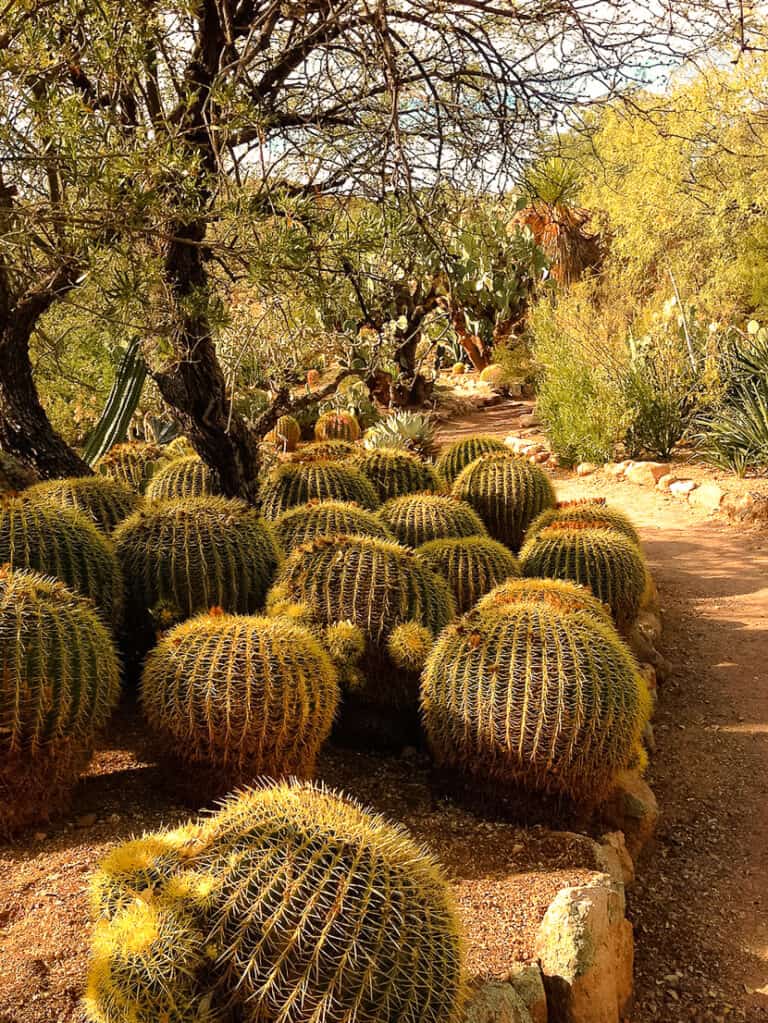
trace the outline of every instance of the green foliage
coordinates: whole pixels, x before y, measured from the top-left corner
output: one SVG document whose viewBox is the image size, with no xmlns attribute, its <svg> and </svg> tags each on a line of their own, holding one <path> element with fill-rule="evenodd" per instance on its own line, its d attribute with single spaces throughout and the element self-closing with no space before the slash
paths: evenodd
<svg viewBox="0 0 768 1023">
<path fill-rule="evenodd" d="M 355 464 L 373 485 L 381 501 L 385 501 L 398 496 L 424 491 L 440 491 L 441 484 L 435 470 L 416 455 L 408 451 L 395 448 L 381 447 L 364 453 L 355 459 Z"/>
<path fill-rule="evenodd" d="M 364 535 L 385 539 L 394 539 L 386 525 L 381 522 L 376 514 L 349 502 L 333 501 L 320 501 L 290 508 L 275 520 L 274 527 L 279 541 L 284 551 L 291 551 L 301 545 L 318 537 L 336 537 L 350 535 Z"/>
<path fill-rule="evenodd" d="M 363 445 L 368 449 L 387 448 L 404 449 L 425 458 L 430 458 L 435 452 L 435 424 L 429 415 L 405 410 L 399 410 L 383 418 L 366 432 Z"/>
<path fill-rule="evenodd" d="M 549 477 L 542 469 L 508 452 L 491 451 L 469 464 L 455 480 L 452 493 L 456 497 L 467 502 L 478 512 L 492 537 L 515 551 L 519 549 L 526 530 L 535 517 L 545 509 L 555 504 L 555 496 Z"/>
<path fill-rule="evenodd" d="M 105 452 L 115 444 L 125 440 L 129 424 L 138 404 L 147 374 L 147 368 L 141 353 L 141 343 L 139 339 L 134 339 L 124 353 L 119 364 L 114 383 L 99 421 L 89 437 L 83 454 L 84 460 L 92 466 Z"/>
<path fill-rule="evenodd" d="M 508 608 L 514 609 L 521 603 L 542 604 L 561 615 L 578 614 L 587 614 L 604 625 L 613 626 L 613 620 L 609 608 L 595 597 L 590 589 L 583 585 L 566 580 L 538 578 L 510 578 L 498 586 L 477 602 L 477 611 L 480 616 L 502 613 Z"/>
<path fill-rule="evenodd" d="M 520 575 L 520 569 L 517 559 L 504 545 L 486 536 L 473 535 L 461 538 L 436 539 L 419 546 L 416 552 L 419 558 L 436 574 L 446 579 L 453 593 L 459 613 L 465 613 L 485 594 L 511 576 Z"/>
<path fill-rule="evenodd" d="M 120 687 L 119 664 L 109 633 L 89 601 L 75 595 L 61 583 L 33 573 L 0 568 L 0 723 L 0 834 L 4 835 L 61 811 L 80 772 L 88 761 L 96 733 L 105 725 L 117 701 Z"/>
<path fill-rule="evenodd" d="M 193 453 L 182 457 L 174 458 L 156 470 L 146 486 L 145 493 L 147 500 L 153 502 L 191 497 L 210 496 L 220 494 L 220 485 L 217 473 L 206 464 L 198 455 Z"/>
<path fill-rule="evenodd" d="M 453 442 L 442 451 L 436 463 L 436 469 L 439 475 L 451 485 L 464 468 L 481 455 L 491 451 L 504 452 L 508 450 L 503 441 L 498 438 L 487 435 L 477 434 Z"/>
<path fill-rule="evenodd" d="M 380 518 L 400 543 L 415 549 L 428 541 L 451 537 L 467 537 L 475 535 L 487 535 L 487 531 L 479 515 L 466 503 L 448 495 L 417 493 L 396 497 L 386 502 L 378 512 Z"/>
<path fill-rule="evenodd" d="M 0 493 L 7 491 L 19 492 L 34 484 L 38 478 L 34 472 L 23 465 L 16 459 L 0 450 Z"/>
<path fill-rule="evenodd" d="M 354 415 L 341 411 L 336 412 L 327 412 L 321 415 L 317 421 L 314 428 L 315 439 L 320 442 L 324 441 L 339 440 L 354 442 L 360 438 L 361 434 L 360 426 Z"/>
<path fill-rule="evenodd" d="M 79 511 L 105 532 L 110 533 L 117 524 L 138 509 L 142 503 L 141 497 L 127 484 L 108 477 L 91 476 L 44 481 L 28 489 L 27 496 L 41 503 Z"/>
<path fill-rule="evenodd" d="M 479 608 L 445 630 L 431 652 L 422 680 L 422 711 L 428 741 L 438 764 L 454 767 L 484 780 L 541 791 L 563 793 L 592 806 L 605 796 L 617 774 L 641 756 L 641 735 L 652 709 L 649 694 L 633 658 L 612 628 L 583 613 L 564 614 L 540 602 L 524 602 L 505 607 L 501 613 Z"/>
<path fill-rule="evenodd" d="M 263 513 L 268 520 L 274 520 L 291 508 L 315 500 L 322 501 L 331 500 L 356 503 L 363 508 L 372 510 L 378 507 L 379 501 L 375 489 L 367 478 L 354 466 L 325 461 L 304 463 L 298 462 L 282 464 L 273 469 L 263 482 L 260 493 Z"/>
<path fill-rule="evenodd" d="M 130 442 L 116 445 L 97 461 L 95 468 L 99 473 L 126 483 L 139 493 L 143 493 L 154 471 L 159 467 L 166 456 L 163 448 L 157 444 L 141 442 Z"/>
<path fill-rule="evenodd" d="M 538 516 L 527 530 L 526 540 L 530 539 L 545 528 L 555 525 L 564 528 L 588 526 L 601 529 L 615 530 L 639 545 L 640 539 L 638 532 L 628 516 L 621 512 L 608 507 L 604 499 L 586 499 L 560 503 L 554 508 L 547 509 Z"/>
</svg>

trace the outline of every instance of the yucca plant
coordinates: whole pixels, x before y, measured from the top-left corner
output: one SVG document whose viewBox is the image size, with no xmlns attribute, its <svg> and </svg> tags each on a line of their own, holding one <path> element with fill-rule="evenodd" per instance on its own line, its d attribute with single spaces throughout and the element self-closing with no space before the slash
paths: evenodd
<svg viewBox="0 0 768 1023">
<path fill-rule="evenodd" d="M 494 451 L 508 453 L 508 449 L 502 440 L 493 436 L 480 434 L 467 437 L 456 441 L 447 446 L 441 453 L 436 463 L 436 469 L 438 473 L 447 483 L 452 484 L 464 468 L 483 454 Z"/>
<path fill-rule="evenodd" d="M 425 491 L 440 491 L 441 482 L 432 466 L 423 461 L 416 455 L 404 450 L 383 447 L 365 452 L 355 459 L 355 464 L 374 486 L 379 498 L 383 502 L 402 495 Z"/>
<path fill-rule="evenodd" d="M 315 441 L 322 442 L 336 440 L 341 440 L 349 442 L 355 442 L 361 437 L 361 431 L 360 426 L 355 416 L 348 412 L 340 411 L 330 411 L 319 416 L 314 428 Z"/>
<path fill-rule="evenodd" d="M 400 543 L 415 548 L 432 540 L 451 537 L 487 536 L 487 531 L 482 521 L 471 506 L 448 495 L 417 493 L 394 498 L 386 502 L 379 511 L 378 516 Z"/>
<path fill-rule="evenodd" d="M 621 512 L 608 507 L 604 499 L 586 499 L 558 503 L 556 507 L 547 509 L 539 515 L 529 527 L 526 533 L 527 540 L 549 526 L 557 526 L 565 528 L 572 526 L 579 528 L 590 527 L 617 531 L 635 543 L 640 545 L 640 537 L 630 518 Z"/>
<path fill-rule="evenodd" d="M 269 520 L 275 520 L 290 508 L 315 500 L 333 500 L 357 503 L 360 507 L 372 510 L 378 507 L 379 501 L 376 491 L 367 477 L 357 467 L 336 462 L 310 462 L 306 463 L 285 463 L 272 470 L 266 478 L 261 489 L 261 503 L 264 516 Z"/>
<path fill-rule="evenodd" d="M 462 613 L 470 609 L 479 599 L 511 576 L 519 576 L 521 571 L 516 557 L 503 545 L 485 535 L 474 535 L 469 537 L 437 539 L 418 547 L 416 553 L 436 574 L 446 579 L 453 593 L 458 611 Z"/>
<path fill-rule="evenodd" d="M 173 459 L 157 469 L 144 490 L 148 501 L 158 501 L 220 494 L 221 490 L 218 473 L 204 462 L 198 454 L 193 454 Z"/>
<path fill-rule="evenodd" d="M 365 535 L 386 539 L 394 539 L 386 525 L 380 521 L 376 513 L 368 511 L 350 502 L 332 501 L 322 501 L 309 503 L 291 508 L 274 521 L 275 532 L 283 549 L 288 552 L 318 537 L 330 537 L 344 535 Z"/>
<path fill-rule="evenodd" d="M 127 484 L 139 493 L 143 493 L 155 469 L 165 461 L 166 455 L 164 449 L 158 444 L 142 442 L 128 442 L 115 445 L 111 448 L 95 462 L 94 467 L 97 472 Z"/>
<path fill-rule="evenodd" d="M 400 410 L 385 417 L 366 431 L 363 442 L 366 449 L 384 448 L 403 448 L 425 458 L 433 458 L 435 451 L 435 425 L 429 414 Z"/>
<path fill-rule="evenodd" d="M 117 524 L 138 509 L 142 503 L 141 496 L 128 485 L 117 480 L 99 476 L 89 476 L 45 481 L 29 488 L 27 496 L 44 504 L 72 509 L 82 513 L 104 532 L 110 533 Z"/>
</svg>

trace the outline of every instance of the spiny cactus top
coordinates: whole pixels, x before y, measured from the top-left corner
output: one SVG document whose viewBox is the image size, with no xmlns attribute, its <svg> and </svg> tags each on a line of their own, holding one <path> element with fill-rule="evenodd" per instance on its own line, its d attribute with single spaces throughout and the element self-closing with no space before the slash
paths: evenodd
<svg viewBox="0 0 768 1023">
<path fill-rule="evenodd" d="M 497 613 L 475 610 L 443 632 L 431 652 L 422 679 L 422 711 L 429 744 L 438 763 L 463 769 L 476 776 L 545 791 L 562 792 L 592 805 L 605 796 L 617 774 L 639 757 L 641 736 L 652 707 L 647 688 L 630 652 L 612 628 L 583 613 L 563 614 L 541 603 L 521 603 Z"/>
<path fill-rule="evenodd" d="M 274 443 L 276 448 L 281 451 L 287 452 L 291 452 L 295 450 L 301 438 L 301 428 L 299 422 L 292 416 L 288 415 L 284 415 L 278 418 L 274 428 L 270 433 L 269 437 Z"/>
<path fill-rule="evenodd" d="M 521 546 L 526 529 L 536 516 L 555 503 L 555 495 L 549 477 L 539 466 L 533 465 L 509 452 L 489 452 L 469 464 L 455 480 L 452 493 L 457 497 L 470 503 L 484 521 L 492 537 L 516 551 Z"/>
<path fill-rule="evenodd" d="M 315 425 L 314 432 L 316 441 L 342 440 L 352 442 L 357 441 L 361 435 L 360 426 L 355 416 L 347 412 L 340 411 L 325 413 L 319 417 Z"/>
<path fill-rule="evenodd" d="M 375 487 L 382 502 L 401 495 L 423 491 L 439 491 L 442 485 L 434 469 L 416 455 L 405 450 L 383 447 L 367 451 L 356 459 L 355 463 Z"/>
<path fill-rule="evenodd" d="M 164 457 L 171 459 L 175 459 L 185 457 L 196 453 L 191 441 L 184 435 L 179 435 L 162 448 Z"/>
<path fill-rule="evenodd" d="M 460 613 L 469 610 L 478 599 L 511 576 L 519 576 L 521 570 L 516 557 L 502 544 L 483 535 L 460 538 L 447 538 L 435 540 L 418 547 L 416 553 L 435 573 L 445 578 L 452 590 Z"/>
<path fill-rule="evenodd" d="M 333 501 L 319 501 L 297 506 L 283 513 L 273 524 L 280 543 L 285 551 L 292 551 L 301 545 L 322 536 L 329 537 L 341 535 L 365 535 L 386 539 L 393 539 L 392 535 L 376 514 L 349 502 Z"/>
<path fill-rule="evenodd" d="M 0 450 L 0 492 L 7 491 L 17 492 L 23 490 L 37 482 L 38 476 L 12 456 Z"/>
<path fill-rule="evenodd" d="M 626 536 L 636 544 L 640 544 L 640 536 L 628 516 L 619 511 L 609 508 L 603 499 L 595 500 L 588 499 L 560 503 L 554 508 L 547 509 L 538 516 L 530 526 L 526 534 L 527 540 L 548 526 L 560 526 L 565 528 L 589 526 L 594 528 L 614 530 Z"/>
<path fill-rule="evenodd" d="M 408 494 L 387 501 L 378 512 L 379 516 L 400 543 L 414 548 L 433 540 L 450 537 L 465 537 L 475 535 L 487 536 L 487 531 L 481 519 L 471 506 L 448 495 L 428 494 Z"/>
<path fill-rule="evenodd" d="M 451 891 L 435 861 L 401 829 L 344 798 L 308 785 L 284 784 L 265 789 L 247 790 L 229 799 L 213 822 L 213 872 L 221 877 L 211 938 L 219 951 L 223 990 L 233 991 L 256 1011 L 251 1018 L 292 1023 L 381 1023 L 386 1020 L 420 1023 L 459 1023 L 463 999 L 462 947 Z"/>
<path fill-rule="evenodd" d="M 344 461 L 354 454 L 358 449 L 354 443 L 337 439 L 333 440 L 312 442 L 301 447 L 287 456 L 287 461 L 294 462 L 339 461 Z"/>
<path fill-rule="evenodd" d="M 260 517 L 257 511 L 240 501 L 217 497 L 198 497 L 154 504 L 134 515 L 119 526 L 115 533 L 116 548 L 127 582 L 127 591 L 134 612 L 155 608 L 158 604 L 167 605 L 185 616 L 217 606 L 236 613 L 252 613 L 260 607 L 282 556 L 272 530 Z"/>
<path fill-rule="evenodd" d="M 251 780 L 262 775 L 311 777 L 317 752 L 330 733 L 339 700 L 338 675 L 323 647 L 309 631 L 285 619 L 223 614 L 211 612 L 186 621 L 164 635 L 146 662 L 142 678 L 141 699 L 143 710 L 153 728 L 168 740 L 166 746 L 181 757 L 219 767 L 235 780 Z"/>
<path fill-rule="evenodd" d="M 290 508 L 314 500 L 333 500 L 353 502 L 364 508 L 371 510 L 378 507 L 379 501 L 375 490 L 367 478 L 356 467 L 328 461 L 304 463 L 285 463 L 272 470 L 262 485 L 261 494 L 263 513 L 267 519 L 273 520 Z"/>
<path fill-rule="evenodd" d="M 129 442 L 114 446 L 97 461 L 95 468 L 100 473 L 126 483 L 138 492 L 143 493 L 150 478 L 155 470 L 167 457 L 164 448 L 157 444 L 141 442 Z"/>
<path fill-rule="evenodd" d="M 143 500 L 132 487 L 115 479 L 98 476 L 89 476 L 44 481 L 29 489 L 28 496 L 47 504 L 74 509 L 82 513 L 108 534 L 120 522 L 140 507 Z"/>
<path fill-rule="evenodd" d="M 170 500 L 188 497 L 210 496 L 221 493 L 218 473 L 204 462 L 197 453 L 170 460 L 157 469 L 147 484 L 145 492 L 147 500 L 152 501 Z"/>
<path fill-rule="evenodd" d="M 505 453 L 509 451 L 503 441 L 498 438 L 488 435 L 474 435 L 456 441 L 447 446 L 442 452 L 436 463 L 436 469 L 439 475 L 448 483 L 453 483 L 463 469 L 481 455 L 494 451 Z"/>
<path fill-rule="evenodd" d="M 483 369 L 479 375 L 479 379 L 493 387 L 499 388 L 509 383 L 511 378 L 509 374 L 503 365 L 496 363 L 492 363 Z"/>
<path fill-rule="evenodd" d="M 112 543 L 92 522 L 79 512 L 59 507 L 49 507 L 25 495 L 16 496 L 0 495 L 0 565 L 7 563 L 16 568 L 28 568 L 61 580 L 77 593 L 90 599 L 109 622 L 115 623 L 119 620 L 122 606 L 122 579 L 119 565 Z"/>
<path fill-rule="evenodd" d="M 597 598 L 609 607 L 618 626 L 625 627 L 632 624 L 637 616 L 646 584 L 646 568 L 643 556 L 635 543 L 616 531 L 586 527 L 577 529 L 573 524 L 570 528 L 548 527 L 535 534 L 525 545 L 519 554 L 524 575 L 531 577 L 545 577 L 570 580 L 588 586 Z"/>
<path fill-rule="evenodd" d="M 480 615 L 494 611 L 498 612 L 510 607 L 514 609 L 519 603 L 541 603 L 562 614 L 579 613 L 586 613 L 606 625 L 613 625 L 610 609 L 596 598 L 588 587 L 567 580 L 535 578 L 509 578 L 492 590 L 477 603 L 477 610 Z"/>
</svg>

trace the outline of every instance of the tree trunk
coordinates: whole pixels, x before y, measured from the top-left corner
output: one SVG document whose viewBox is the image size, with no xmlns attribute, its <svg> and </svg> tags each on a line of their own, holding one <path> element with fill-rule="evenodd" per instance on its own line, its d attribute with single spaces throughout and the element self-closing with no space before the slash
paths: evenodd
<svg viewBox="0 0 768 1023">
<path fill-rule="evenodd" d="M 451 318 L 458 341 L 467 354 L 474 368 L 479 371 L 487 367 L 491 361 L 490 353 L 479 336 L 472 334 L 467 330 L 462 310 L 454 308 L 451 312 Z"/>
</svg>

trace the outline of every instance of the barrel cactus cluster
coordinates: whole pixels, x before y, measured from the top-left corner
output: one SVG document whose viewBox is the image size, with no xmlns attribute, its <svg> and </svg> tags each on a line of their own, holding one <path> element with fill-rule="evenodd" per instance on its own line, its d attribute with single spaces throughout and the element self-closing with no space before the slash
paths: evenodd
<svg viewBox="0 0 768 1023">
<path fill-rule="evenodd" d="M 406 494 L 424 491 L 439 491 L 442 486 L 434 468 L 414 453 L 401 449 L 382 447 L 367 452 L 356 460 L 356 464 L 362 473 L 370 480 L 382 502 Z"/>
<path fill-rule="evenodd" d="M 220 494 L 220 484 L 217 472 L 212 469 L 196 454 L 192 453 L 169 461 L 156 471 L 146 487 L 145 492 L 147 500 L 155 501 Z"/>
<path fill-rule="evenodd" d="M 141 506 L 142 498 L 131 486 L 116 479 L 95 475 L 83 477 L 51 480 L 39 483 L 29 488 L 27 496 L 35 499 L 44 505 L 48 504 L 81 512 L 103 531 L 109 533 L 121 522 Z"/>
<path fill-rule="evenodd" d="M 290 508 L 315 500 L 330 500 L 354 502 L 363 508 L 371 510 L 378 507 L 379 501 L 376 491 L 367 477 L 354 466 L 335 461 L 295 462 L 282 464 L 273 469 L 263 482 L 261 490 L 261 499 L 263 514 L 268 520 L 274 520 Z"/>
</svg>

